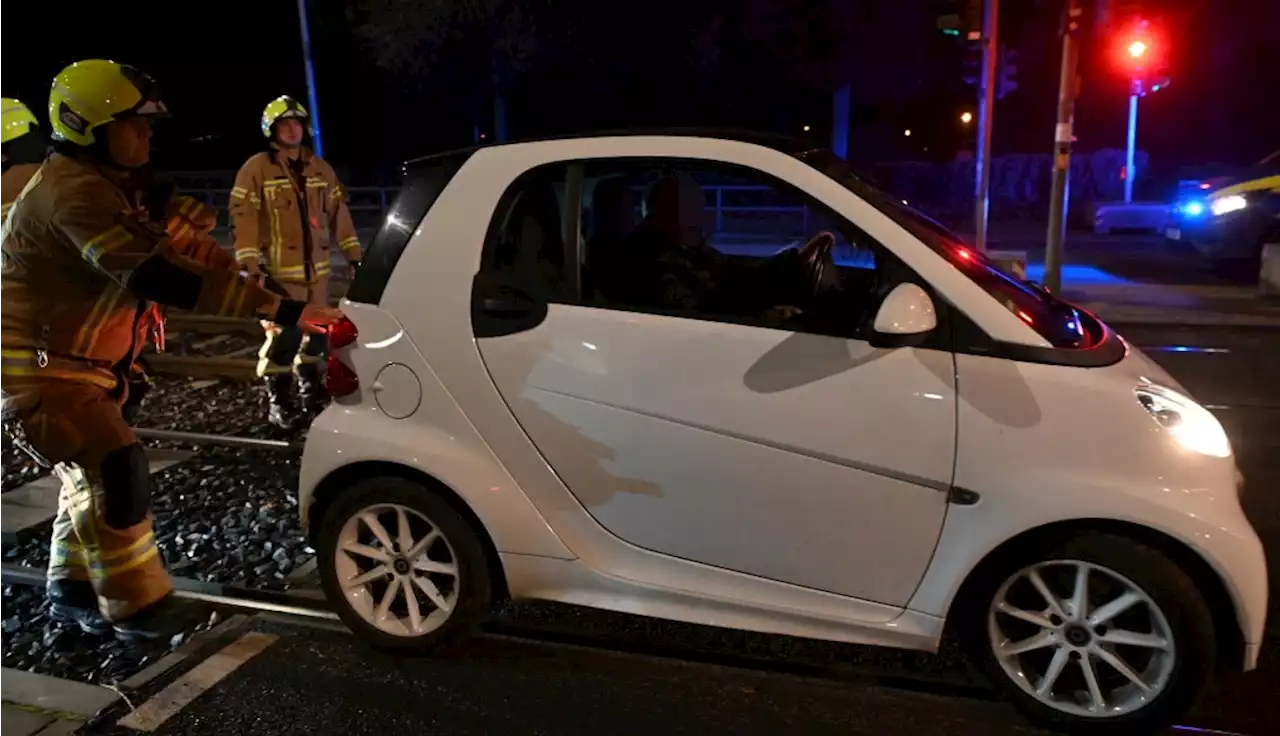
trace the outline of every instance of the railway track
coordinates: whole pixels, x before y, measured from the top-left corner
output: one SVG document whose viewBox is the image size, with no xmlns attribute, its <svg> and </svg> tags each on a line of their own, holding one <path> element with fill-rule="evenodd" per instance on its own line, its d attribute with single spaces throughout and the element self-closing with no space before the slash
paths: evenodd
<svg viewBox="0 0 1280 736">
<path fill-rule="evenodd" d="M 257 379 L 256 370 L 263 332 L 260 320 L 220 317 L 184 312 L 170 311 L 166 323 L 166 352 L 158 353 L 151 346 L 142 354 L 153 374 L 199 379 L 221 379 L 237 381 L 253 381 Z M 336 305 L 348 287 L 347 278 L 330 277 L 330 303 Z"/>
<path fill-rule="evenodd" d="M 622 620 L 636 617 L 556 604 L 520 604 L 551 609 L 552 613 L 528 617 L 512 614 L 512 604 L 506 604 L 479 627 L 478 636 L 497 637 L 559 646 L 580 647 L 697 664 L 704 664 L 815 679 L 834 683 L 988 701 L 997 698 L 988 685 L 949 666 L 939 670 L 918 664 L 920 653 L 875 651 L 876 655 L 862 662 L 856 646 L 828 644 L 746 632 L 731 632 L 686 624 L 652 621 L 650 625 L 619 625 Z M 347 628 L 321 590 L 313 586 L 271 591 L 234 583 L 209 582 L 175 575 L 172 580 L 177 597 L 205 602 L 215 609 L 231 609 L 304 624 L 310 622 L 330 628 Z M 140 428 L 141 439 L 205 446 L 239 447 L 283 453 L 300 452 L 301 442 Z M 0 564 L 0 581 L 5 585 L 44 586 L 45 569 L 6 561 Z M 1174 729 L 1238 736 L 1232 732 L 1175 725 Z M 820 651 L 830 647 L 837 656 L 815 656 L 814 646 Z M 937 657 L 948 660 L 952 656 L 944 652 Z M 719 632 L 709 638 L 707 631 Z"/>
</svg>

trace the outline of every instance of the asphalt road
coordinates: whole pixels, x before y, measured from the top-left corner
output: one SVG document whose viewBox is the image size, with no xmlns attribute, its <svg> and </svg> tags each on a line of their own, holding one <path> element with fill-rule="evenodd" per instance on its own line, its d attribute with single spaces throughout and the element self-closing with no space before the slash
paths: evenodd
<svg viewBox="0 0 1280 736">
<path fill-rule="evenodd" d="M 157 734 L 482 734 L 878 734 L 911 732 L 949 734 L 1038 734 L 944 653 L 941 657 L 754 635 L 716 637 L 708 629 L 584 612 L 578 641 L 598 641 L 602 647 L 541 643 L 491 636 L 473 640 L 452 654 L 418 659 L 398 658 L 372 651 L 345 633 L 263 623 L 257 626 L 281 638 L 163 724 Z M 1280 400 L 1273 389 L 1280 374 L 1279 331 L 1119 327 L 1120 331 L 1136 345 L 1169 348 L 1150 352 L 1199 400 L 1214 408 L 1231 435 L 1246 482 L 1245 505 L 1268 550 L 1272 591 L 1280 591 L 1280 422 Z M 1270 733 L 1280 718 L 1280 596 L 1272 592 L 1271 627 L 1258 672 L 1223 674 L 1177 733 L 1205 729 L 1251 734 Z M 758 655 L 765 667 L 755 669 L 747 659 Z"/>
</svg>

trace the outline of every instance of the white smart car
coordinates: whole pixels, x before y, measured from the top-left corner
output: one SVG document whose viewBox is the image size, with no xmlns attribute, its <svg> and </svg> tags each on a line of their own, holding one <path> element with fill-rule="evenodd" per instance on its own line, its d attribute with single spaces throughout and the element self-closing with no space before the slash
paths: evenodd
<svg viewBox="0 0 1280 736">
<path fill-rule="evenodd" d="M 333 328 L 328 382 L 334 401 L 309 430 L 301 474 L 301 500 L 328 595 L 350 628 L 379 646 L 419 651 L 467 632 L 498 597 L 551 600 L 703 624 L 848 642 L 934 651 L 944 635 L 955 635 L 999 687 L 1036 719 L 1062 727 L 1135 731 L 1167 722 L 1191 704 L 1216 664 L 1253 669 L 1263 636 L 1268 587 L 1263 550 L 1239 503 L 1239 476 L 1222 426 L 1169 376 L 1092 315 L 1002 272 L 939 225 L 870 185 L 831 154 L 791 141 L 747 134 L 672 132 L 566 138 L 480 148 L 409 162 L 404 187 L 341 307 L 350 320 Z"/>
</svg>

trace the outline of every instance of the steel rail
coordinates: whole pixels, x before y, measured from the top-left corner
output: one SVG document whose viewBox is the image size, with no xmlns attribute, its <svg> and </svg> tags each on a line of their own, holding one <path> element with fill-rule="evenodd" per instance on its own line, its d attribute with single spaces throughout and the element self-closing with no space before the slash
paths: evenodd
<svg viewBox="0 0 1280 736">
<path fill-rule="evenodd" d="M 865 684 L 897 690 L 986 701 L 995 699 L 989 688 L 928 676 L 886 673 L 873 667 L 842 668 L 830 665 L 780 661 L 751 655 L 708 652 L 662 645 L 611 642 L 590 634 L 490 621 L 483 624 L 477 633 L 482 637 L 534 642 L 548 645 L 625 653 L 689 663 L 705 664 L 854 684 Z M 300 591 L 276 592 L 196 581 L 188 578 L 173 577 L 175 596 L 229 607 L 341 623 L 341 619 L 314 590 L 310 596 Z M 0 564 L 0 578 L 6 584 L 45 585 L 45 572 L 37 568 L 8 562 Z M 1245 736 L 1237 732 L 1174 724 L 1170 729 L 1219 736 Z"/>
<path fill-rule="evenodd" d="M 219 435 L 182 431 L 145 428 L 136 428 L 135 433 L 139 438 L 160 441 L 167 441 L 200 445 L 219 445 L 257 449 L 302 452 L 303 443 L 284 440 L 263 439 L 228 435 Z"/>
<path fill-rule="evenodd" d="M 175 596 L 230 607 L 274 612 L 301 617 L 338 621 L 340 617 L 329 608 L 323 598 L 313 598 L 295 593 L 268 591 L 214 583 L 207 583 L 187 578 L 171 577 Z M 45 570 L 24 565 L 5 562 L 0 569 L 0 578 L 5 584 L 44 585 L 46 580 Z"/>
</svg>

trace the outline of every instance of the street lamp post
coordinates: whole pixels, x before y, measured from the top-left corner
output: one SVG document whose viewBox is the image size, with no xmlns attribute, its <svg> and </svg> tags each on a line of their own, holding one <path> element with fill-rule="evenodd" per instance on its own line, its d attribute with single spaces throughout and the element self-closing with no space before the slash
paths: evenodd
<svg viewBox="0 0 1280 736">
<path fill-rule="evenodd" d="M 1132 202 L 1133 184 L 1136 177 L 1134 158 L 1135 154 L 1136 132 L 1138 108 L 1138 102 L 1142 85 L 1140 80 L 1135 79 L 1131 81 L 1128 110 L 1128 122 L 1124 190 L 1124 201 L 1126 205 Z"/>
<path fill-rule="evenodd" d="M 311 49 L 308 18 L 307 0 L 297 0 L 306 80 L 308 92 L 308 102 L 314 149 L 317 156 L 323 157 L 322 135 Z"/>
</svg>

